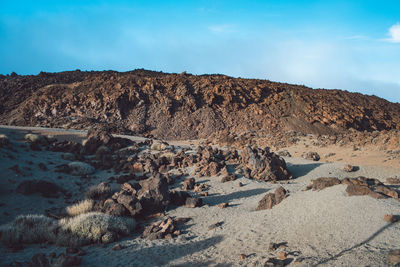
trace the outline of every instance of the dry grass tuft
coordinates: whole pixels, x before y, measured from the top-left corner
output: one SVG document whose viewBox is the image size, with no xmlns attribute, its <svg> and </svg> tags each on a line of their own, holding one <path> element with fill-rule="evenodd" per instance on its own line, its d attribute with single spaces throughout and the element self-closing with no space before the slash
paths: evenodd
<svg viewBox="0 0 400 267">
<path fill-rule="evenodd" d="M 66 208 L 68 215 L 72 216 L 76 216 L 82 214 L 87 213 L 93 210 L 94 202 L 94 201 L 90 199 L 86 199 L 73 205 Z"/>
<path fill-rule="evenodd" d="M 89 199 L 95 199 L 93 200 L 100 199 L 104 199 L 110 196 L 111 194 L 111 188 L 109 184 L 103 182 L 95 186 L 90 187 L 89 189 L 86 193 L 86 197 Z"/>
</svg>

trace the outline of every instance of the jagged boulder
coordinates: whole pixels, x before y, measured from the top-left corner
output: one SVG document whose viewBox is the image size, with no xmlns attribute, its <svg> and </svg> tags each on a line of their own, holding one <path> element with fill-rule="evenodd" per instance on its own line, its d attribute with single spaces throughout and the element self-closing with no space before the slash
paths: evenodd
<svg viewBox="0 0 400 267">
<path fill-rule="evenodd" d="M 153 212 L 164 210 L 170 202 L 170 197 L 168 189 L 168 184 L 166 180 L 161 177 L 150 177 L 149 179 L 143 180 L 139 182 L 141 187 L 137 194 L 137 196 L 143 208 L 143 213 L 155 213 Z"/>
<path fill-rule="evenodd" d="M 269 151 L 269 148 L 262 149 L 258 148 L 253 148 L 249 146 L 241 151 L 240 159 L 241 163 L 245 169 L 249 172 L 250 177 L 258 180 L 269 181 L 286 180 L 291 178 L 291 174 L 287 169 L 285 160 L 274 153 Z"/>
</svg>

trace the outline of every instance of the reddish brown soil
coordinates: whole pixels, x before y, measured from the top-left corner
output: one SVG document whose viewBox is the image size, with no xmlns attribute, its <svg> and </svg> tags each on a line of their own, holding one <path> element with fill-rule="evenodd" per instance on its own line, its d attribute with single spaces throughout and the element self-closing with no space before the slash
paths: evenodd
<svg viewBox="0 0 400 267">
<path fill-rule="evenodd" d="M 84 72 L 78 71 L 55 73 L 42 73 L 36 76 L 0 76 L 0 124 L 26 126 L 42 126 L 83 129 L 95 123 L 106 124 L 116 132 L 122 133 L 139 134 L 150 133 L 158 137 L 172 139 L 183 139 L 204 138 L 222 131 L 237 134 L 253 131 L 263 134 L 284 132 L 290 130 L 303 133 L 326 134 L 335 134 L 351 129 L 361 131 L 400 130 L 400 104 L 392 103 L 377 97 L 337 90 L 315 90 L 302 86 L 279 83 L 263 80 L 235 78 L 222 75 L 210 75 L 170 74 L 141 70 L 121 73 L 112 71 L 96 72 Z"/>
</svg>

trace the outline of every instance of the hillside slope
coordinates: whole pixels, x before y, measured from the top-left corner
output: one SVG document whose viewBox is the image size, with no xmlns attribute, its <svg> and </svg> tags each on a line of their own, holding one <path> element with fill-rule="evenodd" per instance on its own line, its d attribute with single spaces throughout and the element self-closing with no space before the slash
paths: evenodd
<svg viewBox="0 0 400 267">
<path fill-rule="evenodd" d="M 365 131 L 400 129 L 400 104 L 392 103 L 377 97 L 337 90 L 316 90 L 302 86 L 273 82 L 265 80 L 234 78 L 222 75 L 210 75 L 170 74 L 141 70 L 121 73 L 112 71 L 94 72 L 84 72 L 78 71 L 55 73 L 42 73 L 36 76 L 22 76 L 16 75 L 0 76 L 0 123 L 23 126 L 40 126 L 70 128 L 86 128 L 94 123 L 107 124 L 116 132 L 133 133 L 137 134 L 150 133 L 157 137 L 175 139 L 203 138 L 222 131 L 233 133 L 242 133 L 248 131 L 259 131 L 270 133 L 292 130 L 305 133 L 329 134 L 351 129 Z"/>
</svg>

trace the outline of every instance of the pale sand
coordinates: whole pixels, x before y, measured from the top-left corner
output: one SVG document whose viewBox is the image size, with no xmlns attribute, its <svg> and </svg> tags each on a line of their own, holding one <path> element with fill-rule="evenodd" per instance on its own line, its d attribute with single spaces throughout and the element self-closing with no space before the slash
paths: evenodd
<svg viewBox="0 0 400 267">
<path fill-rule="evenodd" d="M 268 251 L 269 242 L 287 242 L 286 251 L 297 254 L 288 258 L 305 258 L 301 264 L 290 264 L 294 266 L 387 266 L 386 255 L 390 249 L 400 249 L 400 223 L 388 224 L 382 219 L 385 214 L 400 214 L 400 202 L 393 199 L 378 200 L 365 196 L 346 197 L 344 184 L 318 191 L 300 191 L 314 179 L 320 177 L 336 177 L 340 178 L 362 176 L 377 178 L 384 182 L 387 177 L 400 177 L 400 169 L 361 165 L 357 172 L 347 173 L 341 170 L 344 163 L 333 163 L 313 162 L 297 158 L 285 158 L 294 177 L 290 184 L 282 184 L 290 192 L 290 196 L 271 210 L 254 211 L 260 199 L 268 192 L 272 192 L 278 185 L 241 178 L 233 182 L 221 183 L 219 177 L 207 177 L 196 179 L 196 182 L 204 182 L 210 185 L 209 196 L 204 199 L 204 207 L 192 209 L 181 207 L 168 211 L 166 215 L 193 218 L 183 228 L 183 234 L 173 240 L 160 240 L 150 241 L 140 238 L 138 234 L 109 245 L 95 245 L 84 247 L 87 255 L 82 257 L 83 261 L 82 266 L 244 266 L 262 266 L 269 257 L 277 257 L 282 249 L 275 251 Z M 82 181 L 77 177 L 52 172 L 55 166 L 67 162 L 60 158 L 61 153 L 57 153 L 25 151 L 17 146 L 18 152 L 6 152 L 16 156 L 15 160 L 9 159 L 0 149 L 0 203 L 5 203 L 0 208 L 0 223 L 10 222 L 17 214 L 36 213 L 43 213 L 46 208 L 67 206 L 63 198 L 49 199 L 38 196 L 24 196 L 13 192 L 20 181 L 37 178 L 53 181 L 75 195 L 72 199 L 81 199 L 86 188 L 110 177 L 111 173 L 97 171 L 92 181 Z M 0 266 L 15 261 L 28 261 L 35 253 L 65 252 L 65 248 L 60 248 L 50 245 L 26 245 L 24 249 L 15 253 L 9 253 L 3 245 L 0 245 Z M 24 172 L 33 176 L 20 177 L 8 168 L 17 163 Z M 41 171 L 36 164 L 40 162 L 47 163 L 51 161 L 55 164 L 47 164 L 49 171 Z M 227 201 L 231 206 L 222 210 L 214 205 Z M 119 242 L 127 248 L 113 252 L 112 247 Z M 208 226 L 218 222 L 224 222 L 221 226 L 213 230 L 208 230 Z M 21 138 L 21 131 L 16 129 L 10 138 Z M 9 129 L 1 129 L 0 133 L 11 135 Z M 238 260 L 241 253 L 248 255 L 246 259 Z M 62 136 L 69 136 L 71 132 L 61 131 Z M 26 164 L 27 159 L 35 163 L 32 165 Z M 32 170 L 24 170 L 23 166 L 29 166 Z M 243 187 L 237 187 L 239 181 L 243 183 Z M 10 215 L 4 216 L 6 210 Z M 57 179 L 60 174 L 63 178 Z"/>
</svg>

